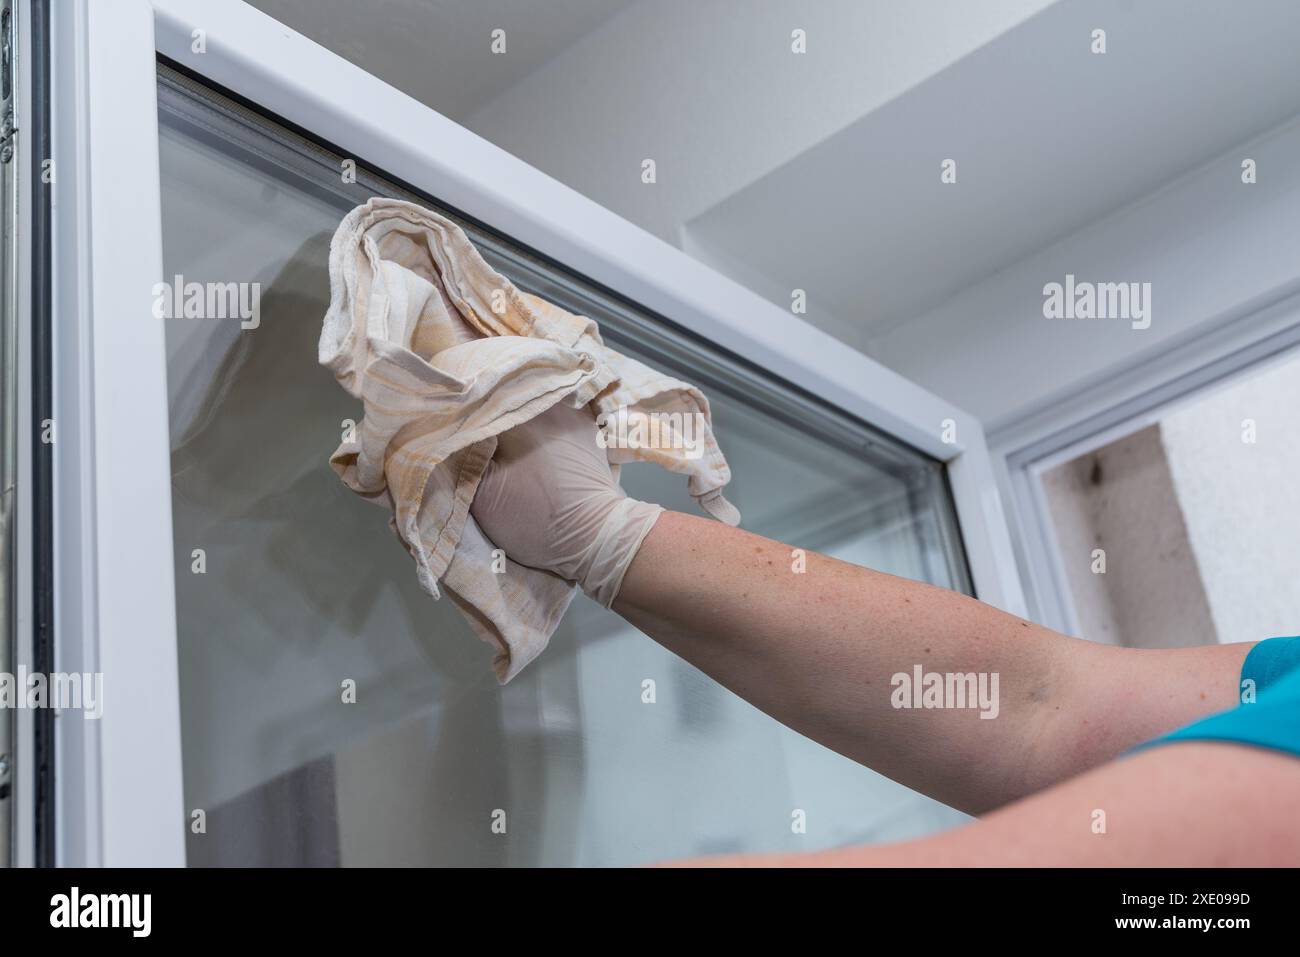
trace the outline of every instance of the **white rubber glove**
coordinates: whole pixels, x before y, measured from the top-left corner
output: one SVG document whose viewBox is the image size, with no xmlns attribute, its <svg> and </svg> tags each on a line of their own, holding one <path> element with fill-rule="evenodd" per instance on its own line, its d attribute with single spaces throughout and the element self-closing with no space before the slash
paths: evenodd
<svg viewBox="0 0 1300 957">
<path fill-rule="evenodd" d="M 470 510 L 483 532 L 511 560 L 530 567 L 548 570 L 581 587 L 585 594 L 607 608 L 614 603 L 628 566 L 664 508 L 628 498 L 618 485 L 604 450 L 597 443 L 598 427 L 589 409 L 573 409 L 562 402 L 534 419 L 499 436 L 496 452 L 479 486 Z"/>
</svg>

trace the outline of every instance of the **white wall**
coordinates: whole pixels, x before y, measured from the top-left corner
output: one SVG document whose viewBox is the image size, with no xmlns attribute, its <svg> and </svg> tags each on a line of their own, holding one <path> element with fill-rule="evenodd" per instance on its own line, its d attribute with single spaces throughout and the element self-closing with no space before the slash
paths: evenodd
<svg viewBox="0 0 1300 957">
<path fill-rule="evenodd" d="M 582 36 L 636 0 L 437 0 L 244 0 L 266 14 L 457 122 L 521 80 Z M 499 29 L 505 31 L 506 49 L 503 54 L 492 51 L 492 33 Z"/>
<path fill-rule="evenodd" d="M 675 243 L 680 225 L 1055 1 L 1049 0 L 915 0 L 825 0 L 815 4 L 789 0 L 643 0 L 579 40 L 532 75 L 463 120 L 467 127 L 658 236 Z M 641 183 L 641 163 L 644 158 L 656 159 L 659 181 L 651 187 Z M 806 30 L 808 54 L 791 54 L 791 30 Z"/>
<path fill-rule="evenodd" d="M 890 367 L 980 417 L 995 443 L 1000 427 L 1127 369 L 1137 368 L 1191 337 L 1224 326 L 1300 284 L 1300 162 L 1300 121 L 1295 120 L 1228 153 L 1152 195 L 1110 215 L 958 294 L 936 309 L 869 343 L 867 351 Z M 1050 320 L 1043 318 L 1043 284 L 1063 280 L 1068 272 L 1090 281 L 1151 281 L 1153 314 L 1151 327 L 1142 331 L 1116 320 Z M 1242 184 L 1240 162 L 1246 156 L 1258 161 L 1258 184 Z"/>
<path fill-rule="evenodd" d="M 1300 634 L 1300 491 L 1300 357 L 1292 356 L 1188 404 L 1162 420 L 1161 431 L 1168 461 L 1220 642 L 1255 641 L 1274 636 Z M 1255 442 L 1243 441 L 1243 420 L 1255 422 Z"/>
</svg>

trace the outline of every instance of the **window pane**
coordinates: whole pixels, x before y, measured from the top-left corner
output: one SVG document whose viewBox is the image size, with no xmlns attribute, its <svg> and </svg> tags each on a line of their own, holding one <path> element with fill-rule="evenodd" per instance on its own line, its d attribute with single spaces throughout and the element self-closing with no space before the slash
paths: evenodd
<svg viewBox="0 0 1300 957">
<path fill-rule="evenodd" d="M 165 267 L 170 281 L 261 283 L 260 326 L 243 330 L 238 320 L 166 319 L 186 803 L 208 815 L 206 832 L 188 838 L 192 864 L 629 864 L 714 851 L 803 849 L 916 835 L 961 817 L 785 729 L 595 604 L 579 596 L 546 652 L 506 688 L 495 684 L 488 647 L 476 640 L 451 605 L 421 593 L 412 564 L 379 510 L 345 489 L 326 465 L 343 425 L 361 411 L 316 361 L 317 340 L 328 299 L 327 246 L 340 217 L 371 194 L 398 190 L 364 171 L 356 184 L 342 182 L 337 159 L 163 69 L 159 90 Z M 521 286 L 594 318 L 617 347 L 702 385 L 713 401 L 718 435 L 737 476 L 728 491 L 752 530 L 892 572 L 970 590 L 943 472 L 938 465 L 493 236 L 470 231 L 492 263 Z M 635 465 L 624 472 L 629 494 L 692 511 L 682 478 Z M 791 833 L 796 808 L 807 814 L 808 834 Z M 341 687 L 355 681 L 356 703 L 342 703 Z M 654 703 L 643 701 L 647 681 L 654 681 Z"/>
<path fill-rule="evenodd" d="M 1295 633 L 1295 608 L 1300 597 L 1293 557 L 1300 534 L 1300 504 L 1293 488 L 1300 469 L 1300 445 L 1296 443 L 1295 412 L 1300 406 L 1300 356 L 1293 353 L 1250 367 L 1232 379 L 1192 395 L 1144 419 L 1141 427 L 1044 471 L 1042 481 L 1064 579 L 1082 638 L 1135 647 L 1174 647 L 1259 640 Z"/>
</svg>

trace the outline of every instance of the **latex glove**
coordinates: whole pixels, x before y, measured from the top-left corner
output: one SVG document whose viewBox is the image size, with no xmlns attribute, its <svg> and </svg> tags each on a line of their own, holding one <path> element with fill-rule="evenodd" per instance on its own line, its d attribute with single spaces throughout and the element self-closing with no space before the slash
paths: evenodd
<svg viewBox="0 0 1300 957">
<path fill-rule="evenodd" d="M 620 489 L 604 449 L 597 444 L 598 427 L 589 409 L 575 409 L 561 403 L 534 419 L 499 436 L 497 450 L 477 490 L 470 512 L 485 534 L 511 560 L 530 567 L 550 571 L 579 586 L 590 597 L 607 608 L 615 601 L 625 573 L 641 544 L 663 510 L 660 506 L 631 499 Z"/>
</svg>

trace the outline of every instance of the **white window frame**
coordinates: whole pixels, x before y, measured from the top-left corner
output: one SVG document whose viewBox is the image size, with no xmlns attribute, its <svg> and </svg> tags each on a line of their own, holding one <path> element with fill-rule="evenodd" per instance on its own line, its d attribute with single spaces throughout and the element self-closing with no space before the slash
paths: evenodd
<svg viewBox="0 0 1300 957">
<path fill-rule="evenodd" d="M 1066 395 L 1030 416 L 1002 427 L 992 438 L 994 463 L 1007 511 L 1030 617 L 1063 633 L 1084 637 L 1074 603 L 1043 484 L 1045 472 L 1155 423 L 1184 404 L 1237 378 L 1293 356 L 1300 348 L 1300 271 L 1297 267 L 1296 276 L 1282 287 L 1246 301 L 1154 359 L 1129 369 L 1120 369 L 1104 380 Z"/>
<path fill-rule="evenodd" d="M 65 373 L 56 400 L 66 464 L 80 479 L 65 481 L 56 498 L 56 515 L 81 547 L 61 554 L 58 639 L 68 658 L 90 663 L 105 674 L 105 714 L 98 722 L 62 722 L 57 771 L 61 793 L 81 796 L 59 808 L 60 862 L 91 865 L 183 865 L 187 811 L 183 808 L 164 338 L 163 325 L 151 316 L 151 289 L 162 276 L 155 52 L 425 192 L 808 391 L 946 464 L 973 584 L 981 600 L 1023 614 L 1023 596 L 983 431 L 976 419 L 640 229 L 239 0 L 70 0 L 55 13 L 54 53 L 78 63 L 56 90 L 55 116 L 63 116 L 56 223 L 66 236 L 55 262 L 56 303 L 64 334 L 56 345 L 56 361 Z M 193 50 L 200 35 L 206 52 Z"/>
</svg>

